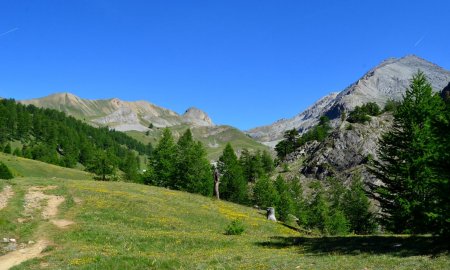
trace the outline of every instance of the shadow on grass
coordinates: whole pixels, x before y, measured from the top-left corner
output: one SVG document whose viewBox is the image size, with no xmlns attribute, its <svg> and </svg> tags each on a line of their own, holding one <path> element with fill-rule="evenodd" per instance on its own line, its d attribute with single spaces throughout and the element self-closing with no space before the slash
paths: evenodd
<svg viewBox="0 0 450 270">
<path fill-rule="evenodd" d="M 315 255 L 341 254 L 346 255 L 375 254 L 386 254 L 399 257 L 418 256 L 420 255 L 433 257 L 442 254 L 449 254 L 449 245 L 446 239 L 437 238 L 429 236 L 413 236 L 409 237 L 399 236 L 350 236 L 348 237 L 323 237 L 319 238 L 309 237 L 273 237 L 270 241 L 257 243 L 260 246 L 277 249 L 292 247 L 298 247 L 300 252 L 304 254 Z"/>
</svg>

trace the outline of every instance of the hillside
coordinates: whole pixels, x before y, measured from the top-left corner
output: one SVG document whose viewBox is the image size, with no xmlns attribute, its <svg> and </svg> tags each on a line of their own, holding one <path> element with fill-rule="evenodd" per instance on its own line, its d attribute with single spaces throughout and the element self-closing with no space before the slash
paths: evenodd
<svg viewBox="0 0 450 270">
<path fill-rule="evenodd" d="M 0 181 L 0 193 L 7 185 L 14 194 L 0 212 L 0 237 L 16 238 L 18 250 L 7 253 L 6 248 L 12 249 L 14 244 L 0 243 L 0 254 L 8 253 L 0 259 L 0 269 L 28 260 L 13 269 L 195 269 L 401 269 L 445 269 L 449 264 L 449 256 L 428 256 L 442 253 L 442 244 L 438 245 L 426 237 L 409 238 L 395 237 L 341 237 L 317 238 L 305 237 L 279 223 L 267 221 L 263 213 L 253 209 L 196 195 L 159 188 L 125 183 L 64 180 L 53 180 L 45 178 L 18 178 L 11 181 Z M 245 225 L 245 233 L 239 236 L 224 235 L 225 228 L 234 219 L 241 219 Z M 39 207 L 39 201 L 48 200 L 48 206 Z"/>
<path fill-rule="evenodd" d="M 117 99 L 95 100 L 83 99 L 72 94 L 68 93 L 60 93 L 41 98 L 18 101 L 21 103 L 34 105 L 38 107 L 54 109 L 64 112 L 76 118 L 84 121 L 94 126 L 107 126 L 118 131 L 123 131 L 137 140 L 145 144 L 151 143 L 155 145 L 159 139 L 162 132 L 162 128 L 169 127 L 177 138 L 181 134 L 190 127 L 195 139 L 200 141 L 205 145 L 210 160 L 217 160 L 225 146 L 229 141 L 238 152 L 245 148 L 253 150 L 268 150 L 267 147 L 259 143 L 239 130 L 233 127 L 225 125 L 214 125 L 213 122 L 207 114 L 197 108 L 189 108 L 183 115 L 179 115 L 171 110 L 165 109 L 144 101 L 128 102 Z"/>
<path fill-rule="evenodd" d="M 69 179 L 80 180 L 84 180 L 93 179 L 93 175 L 87 172 L 75 169 L 66 168 L 42 162 L 34 160 L 18 157 L 11 155 L 0 153 L 0 161 L 7 165 L 8 167 L 16 177 L 35 177 L 56 178 Z"/>
<path fill-rule="evenodd" d="M 177 139 L 190 127 L 195 139 L 203 143 L 207 151 L 209 161 L 210 160 L 218 160 L 228 142 L 230 142 L 235 150 L 240 153 L 244 148 L 254 150 L 268 150 L 267 147 L 257 142 L 239 130 L 230 126 L 195 127 L 191 127 L 187 125 L 177 125 L 170 128 L 175 138 Z M 156 145 L 162 133 L 162 129 L 158 128 L 154 128 L 147 133 L 136 131 L 127 131 L 126 134 L 135 139 L 145 144 L 150 143 Z"/>
<path fill-rule="evenodd" d="M 347 112 L 352 110 L 357 106 L 363 105 L 368 102 L 375 102 L 382 107 L 389 100 L 400 100 L 406 89 L 410 85 L 410 80 L 415 73 L 419 70 L 423 71 L 435 91 L 441 91 L 450 81 L 450 71 L 444 69 L 435 64 L 414 55 L 409 55 L 402 58 L 389 58 L 370 70 L 358 80 L 339 93 L 332 93 L 322 98 L 300 114 L 290 119 L 281 120 L 267 126 L 259 127 L 249 130 L 247 133 L 259 141 L 269 145 L 274 146 L 278 140 L 282 138 L 284 131 L 295 128 L 302 132 L 306 131 L 313 126 L 317 124 L 320 116 L 326 115 L 331 119 L 339 118 L 341 112 Z"/>
</svg>

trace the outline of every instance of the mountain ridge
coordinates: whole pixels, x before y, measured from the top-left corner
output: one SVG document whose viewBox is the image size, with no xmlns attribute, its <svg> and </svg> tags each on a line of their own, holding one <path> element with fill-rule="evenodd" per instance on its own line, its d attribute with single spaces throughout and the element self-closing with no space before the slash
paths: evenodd
<svg viewBox="0 0 450 270">
<path fill-rule="evenodd" d="M 174 126 L 186 123 L 195 126 L 214 126 L 210 117 L 204 112 L 197 108 L 189 108 L 185 114 L 181 115 L 169 109 L 164 108 L 144 100 L 132 101 L 125 101 L 118 98 L 100 99 L 85 99 L 68 92 L 50 94 L 45 97 L 18 101 L 23 104 L 60 110 L 72 116 L 86 120 L 99 126 L 108 126 L 119 131 L 129 131 L 133 130 L 140 131 L 148 131 L 150 125 L 161 128 Z"/>
<path fill-rule="evenodd" d="M 280 120 L 266 126 L 256 127 L 245 132 L 257 140 L 269 146 L 274 147 L 279 140 L 282 139 L 284 131 L 295 128 L 301 133 L 305 132 L 318 123 L 320 116 L 325 115 L 332 119 L 336 119 L 340 116 L 342 112 L 347 112 L 352 110 L 356 107 L 368 102 L 375 102 L 382 107 L 389 99 L 400 100 L 408 86 L 413 75 L 419 70 L 424 72 L 435 91 L 439 91 L 445 87 L 450 81 L 450 72 L 439 66 L 415 55 L 409 55 L 399 58 L 389 58 L 372 68 L 356 81 L 337 94 L 332 93 L 320 99 L 309 107 L 304 111 L 289 119 Z"/>
</svg>

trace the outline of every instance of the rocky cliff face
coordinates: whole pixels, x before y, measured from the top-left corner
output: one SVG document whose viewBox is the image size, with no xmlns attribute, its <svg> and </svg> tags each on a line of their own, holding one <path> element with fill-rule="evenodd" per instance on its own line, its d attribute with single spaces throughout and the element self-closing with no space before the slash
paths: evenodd
<svg viewBox="0 0 450 270">
<path fill-rule="evenodd" d="M 127 131 L 131 130 L 144 131 L 148 130 L 148 126 L 151 124 L 156 127 L 169 127 L 186 123 L 196 126 L 213 126 L 212 120 L 203 111 L 193 108 L 189 109 L 184 115 L 180 115 L 175 112 L 155 105 L 145 101 L 127 102 L 116 98 L 101 100 L 93 100 L 83 99 L 69 93 L 58 93 L 42 98 L 19 101 L 24 104 L 32 104 L 39 107 L 49 108 L 59 110 L 80 119 L 83 119 L 95 125 L 108 126 L 119 131 Z"/>
<path fill-rule="evenodd" d="M 191 107 L 182 115 L 183 121 L 184 121 L 195 126 L 212 126 L 214 125 L 210 117 L 204 112 L 197 108 L 193 107 Z"/>
<path fill-rule="evenodd" d="M 400 100 L 408 87 L 412 76 L 419 70 L 424 72 L 432 86 L 436 91 L 440 90 L 450 82 L 450 72 L 432 63 L 413 55 L 411 55 L 397 59 L 394 58 L 386 60 L 365 74 L 365 75 L 338 94 L 331 94 L 321 99 L 304 112 L 291 119 L 281 120 L 268 126 L 256 128 L 249 131 L 247 133 L 260 141 L 273 146 L 282 136 L 285 130 L 295 128 L 302 132 L 306 131 L 317 123 L 320 116 L 325 115 L 332 119 L 338 118 L 343 111 L 348 111 L 352 110 L 357 106 L 370 102 L 377 102 L 382 108 L 388 99 Z"/>
<path fill-rule="evenodd" d="M 288 157 L 289 161 L 292 162 L 301 159 L 302 163 L 299 172 L 303 175 L 309 178 L 323 179 L 330 176 L 336 176 L 342 179 L 347 179 L 356 171 L 361 172 L 366 181 L 372 178 L 368 173 L 365 165 L 372 159 L 377 158 L 378 142 L 382 135 L 391 128 L 393 121 L 393 117 L 391 113 L 386 113 L 377 117 L 372 117 L 371 123 L 361 124 L 357 123 L 351 124 L 345 121 L 336 128 L 324 142 L 312 142 L 299 149 Z"/>
</svg>

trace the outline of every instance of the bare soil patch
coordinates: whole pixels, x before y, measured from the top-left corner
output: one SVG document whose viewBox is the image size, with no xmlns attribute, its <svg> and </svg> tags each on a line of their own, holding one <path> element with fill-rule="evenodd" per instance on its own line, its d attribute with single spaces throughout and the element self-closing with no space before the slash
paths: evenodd
<svg viewBox="0 0 450 270">
<path fill-rule="evenodd" d="M 38 242 L 28 247 L 11 252 L 5 255 L 0 257 L 0 270 L 6 270 L 11 268 L 14 266 L 18 265 L 27 260 L 38 257 L 44 249 L 48 246 L 49 242 L 45 240 L 39 240 Z"/>
<path fill-rule="evenodd" d="M 0 210 L 1 210 L 7 206 L 8 201 L 14 194 L 14 193 L 11 186 L 10 185 L 6 185 L 8 186 L 5 186 L 2 192 L 0 192 Z"/>
</svg>

